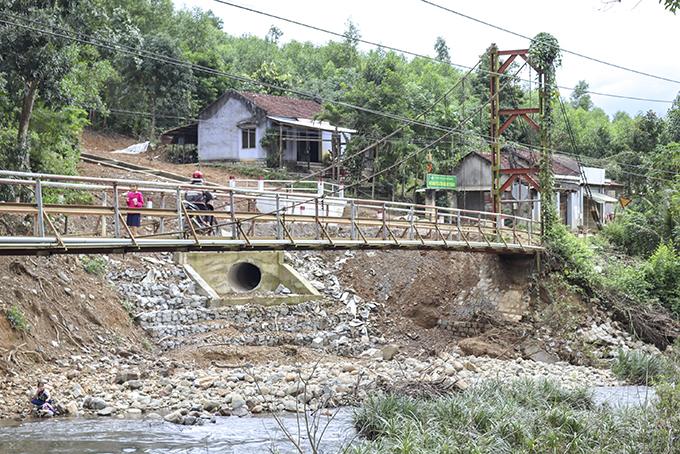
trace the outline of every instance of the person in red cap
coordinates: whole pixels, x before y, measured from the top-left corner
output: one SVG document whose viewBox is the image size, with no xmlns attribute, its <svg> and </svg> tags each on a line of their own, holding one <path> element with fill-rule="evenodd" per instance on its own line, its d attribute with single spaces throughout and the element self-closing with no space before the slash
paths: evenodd
<svg viewBox="0 0 680 454">
<path fill-rule="evenodd" d="M 193 188 L 186 191 L 185 196 L 185 200 L 194 204 L 199 210 L 214 211 L 214 204 L 213 206 L 214 195 L 210 192 L 206 190 L 194 189 Z M 191 185 L 204 185 L 205 183 L 202 172 L 198 171 L 195 171 L 191 180 Z M 205 216 L 205 221 L 208 225 L 212 225 L 216 222 L 213 216 Z"/>
</svg>

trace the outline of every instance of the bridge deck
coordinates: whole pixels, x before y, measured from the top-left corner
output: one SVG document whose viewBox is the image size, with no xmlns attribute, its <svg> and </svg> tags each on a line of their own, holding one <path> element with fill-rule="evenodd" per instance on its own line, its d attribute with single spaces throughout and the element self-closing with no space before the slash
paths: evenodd
<svg viewBox="0 0 680 454">
<path fill-rule="evenodd" d="M 215 235 L 207 236 L 189 220 L 209 212 L 188 210 L 179 202 L 190 185 L 123 180 L 113 180 L 55 175 L 22 174 L 0 171 L 0 177 L 10 175 L 15 178 L 0 178 L 0 183 L 31 187 L 35 194 L 35 203 L 0 203 L 0 213 L 33 219 L 33 236 L 12 237 L 0 235 L 0 255 L 31 255 L 173 251 L 218 251 L 328 249 L 440 249 L 503 254 L 532 254 L 540 250 L 540 223 L 522 217 L 439 207 L 337 197 L 326 194 L 295 193 L 293 188 L 285 192 L 262 188 L 209 187 L 216 197 L 218 209 L 208 213 L 216 218 L 218 225 L 211 230 Z M 101 205 L 51 204 L 42 203 L 44 188 L 65 188 L 86 190 L 95 200 L 100 193 Z M 129 208 L 119 206 L 130 184 L 138 184 L 143 194 L 153 194 L 155 200 L 161 200 L 161 208 Z M 54 226 L 66 216 L 82 216 L 96 221 L 95 232 L 76 234 L 62 233 Z M 154 226 L 154 234 L 131 238 L 122 216 L 130 212 L 140 213 L 142 217 Z"/>
</svg>

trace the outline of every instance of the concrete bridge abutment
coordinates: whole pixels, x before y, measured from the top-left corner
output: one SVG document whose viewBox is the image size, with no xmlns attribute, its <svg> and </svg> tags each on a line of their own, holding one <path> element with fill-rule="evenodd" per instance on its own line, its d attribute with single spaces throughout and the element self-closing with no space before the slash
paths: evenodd
<svg viewBox="0 0 680 454">
<path fill-rule="evenodd" d="M 184 267 L 188 274 L 197 284 L 197 291 L 209 297 L 212 306 L 236 305 L 251 303 L 264 305 L 295 304 L 319 299 L 323 296 L 302 276 L 293 268 L 284 262 L 284 251 L 247 252 L 186 252 L 176 253 L 174 257 L 176 262 Z"/>
</svg>

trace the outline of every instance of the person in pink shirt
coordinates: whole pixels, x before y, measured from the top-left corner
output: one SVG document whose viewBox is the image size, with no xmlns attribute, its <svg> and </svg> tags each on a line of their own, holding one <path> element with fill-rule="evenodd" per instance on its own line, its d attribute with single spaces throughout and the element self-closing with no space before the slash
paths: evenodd
<svg viewBox="0 0 680 454">
<path fill-rule="evenodd" d="M 132 184 L 130 188 L 130 191 L 127 195 L 127 207 L 132 208 L 143 207 L 144 201 L 143 195 L 138 190 L 138 185 Z M 131 232 L 133 236 L 137 236 L 138 227 L 140 226 L 141 222 L 141 213 L 127 213 L 127 224 L 130 228 Z"/>
</svg>

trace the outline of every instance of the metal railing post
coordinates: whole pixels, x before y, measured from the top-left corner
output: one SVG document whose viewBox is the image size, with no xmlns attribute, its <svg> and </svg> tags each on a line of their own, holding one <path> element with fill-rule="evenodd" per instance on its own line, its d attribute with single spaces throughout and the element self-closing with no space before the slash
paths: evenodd
<svg viewBox="0 0 680 454">
<path fill-rule="evenodd" d="M 113 190 L 114 218 L 114 223 L 115 237 L 120 239 L 120 222 L 119 218 L 120 218 L 118 194 L 118 188 L 117 183 L 114 182 L 113 186 Z"/>
<path fill-rule="evenodd" d="M 38 229 L 38 234 L 41 238 L 45 236 L 44 226 L 42 196 L 41 180 L 36 178 L 35 195 L 36 203 L 38 211 L 38 217 L 37 221 Z M 57 232 L 54 233 L 57 235 Z"/>
<path fill-rule="evenodd" d="M 355 209 L 354 200 L 351 200 L 350 205 L 350 238 L 351 240 L 355 240 Z"/>
<path fill-rule="evenodd" d="M 318 241 L 320 237 L 319 226 L 319 213 L 318 198 L 319 197 L 315 198 L 315 216 L 316 236 L 316 240 Z"/>
<path fill-rule="evenodd" d="M 178 235 L 179 239 L 182 239 L 183 235 L 184 226 L 182 220 L 182 207 L 181 192 L 181 188 L 177 186 L 176 191 L 177 206 L 178 224 L 178 231 L 179 231 Z M 190 219 L 186 219 L 187 222 L 190 222 Z"/>
<path fill-rule="evenodd" d="M 277 240 L 281 240 L 281 226 L 280 205 L 280 196 L 277 192 L 276 197 L 276 215 L 277 229 L 276 227 L 277 235 Z"/>
<path fill-rule="evenodd" d="M 501 234 L 502 222 L 501 215 L 500 213 L 496 215 L 496 226 L 497 238 L 497 242 L 500 242 Z"/>
<path fill-rule="evenodd" d="M 237 239 L 237 235 L 240 233 L 237 230 L 235 220 L 235 213 L 234 196 L 233 191 L 234 190 L 230 191 L 230 209 L 231 213 L 232 231 L 232 239 Z"/>
<path fill-rule="evenodd" d="M 457 238 L 459 242 L 461 239 L 461 212 L 459 209 L 457 212 L 456 226 L 457 224 Z"/>
<path fill-rule="evenodd" d="M 382 218 L 383 222 L 383 227 L 382 232 L 383 240 L 386 240 L 387 236 L 386 231 L 387 226 L 386 225 L 386 220 L 387 214 L 386 209 L 386 205 L 383 201 L 382 208 L 383 214 Z"/>
<path fill-rule="evenodd" d="M 102 217 L 101 215 L 101 235 L 102 237 L 106 237 L 107 231 L 106 233 L 106 228 L 107 216 L 103 215 Z M 106 206 L 107 204 L 107 195 L 106 191 L 104 191 L 102 197 L 102 206 Z"/>
<path fill-rule="evenodd" d="M 410 221 L 410 240 L 413 241 L 414 239 L 415 234 L 414 229 L 414 225 L 415 211 L 413 206 L 411 206 L 410 209 L 409 213 Z"/>
<path fill-rule="evenodd" d="M 165 208 L 165 192 L 161 192 L 161 195 L 160 208 L 163 209 Z M 159 223 L 159 233 L 163 234 L 164 224 L 164 217 L 161 217 Z"/>
</svg>

